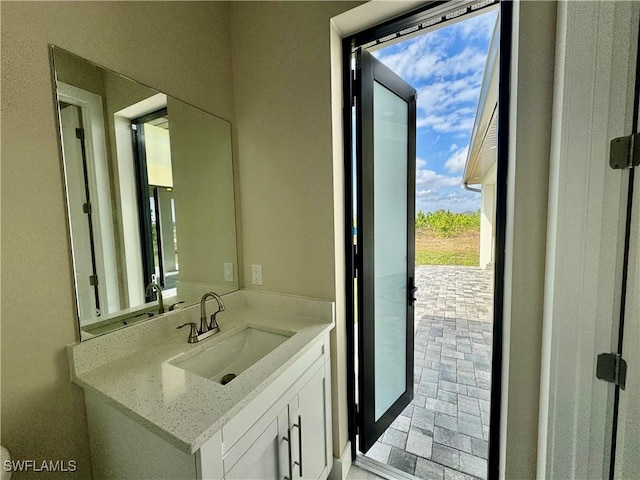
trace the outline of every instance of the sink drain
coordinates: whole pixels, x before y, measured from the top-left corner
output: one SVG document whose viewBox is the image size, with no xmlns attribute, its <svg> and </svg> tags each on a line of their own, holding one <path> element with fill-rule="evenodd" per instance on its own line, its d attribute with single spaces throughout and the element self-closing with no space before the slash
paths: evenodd
<svg viewBox="0 0 640 480">
<path fill-rule="evenodd" d="M 221 379 L 221 384 L 224 385 L 225 385 L 234 379 L 237 375 L 233 373 L 227 373 L 229 374 L 225 374 Z"/>
</svg>

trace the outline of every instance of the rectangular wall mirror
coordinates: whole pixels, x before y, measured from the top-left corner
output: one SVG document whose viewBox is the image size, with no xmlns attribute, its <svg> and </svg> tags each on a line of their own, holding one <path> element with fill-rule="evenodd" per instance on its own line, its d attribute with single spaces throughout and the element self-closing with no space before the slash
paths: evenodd
<svg viewBox="0 0 640 480">
<path fill-rule="evenodd" d="M 205 292 L 228 293 L 238 288 L 231 124 L 227 121 L 107 69 L 55 46 L 51 47 L 66 192 L 80 335 L 83 340 L 140 322 L 174 309 L 197 303 Z"/>
</svg>

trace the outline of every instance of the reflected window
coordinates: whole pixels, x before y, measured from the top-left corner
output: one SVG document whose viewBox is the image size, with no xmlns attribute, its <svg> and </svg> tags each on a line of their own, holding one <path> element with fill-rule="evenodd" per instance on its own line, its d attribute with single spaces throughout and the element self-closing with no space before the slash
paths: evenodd
<svg viewBox="0 0 640 480">
<path fill-rule="evenodd" d="M 134 119 L 131 121 L 134 145 L 137 177 L 138 209 L 140 224 L 143 271 L 146 284 L 156 282 L 164 292 L 175 293 L 179 276 L 178 251 L 178 238 L 176 224 L 173 174 L 167 109 L 165 108 Z M 153 301 L 156 293 L 151 291 L 152 296 L 146 301 Z"/>
</svg>

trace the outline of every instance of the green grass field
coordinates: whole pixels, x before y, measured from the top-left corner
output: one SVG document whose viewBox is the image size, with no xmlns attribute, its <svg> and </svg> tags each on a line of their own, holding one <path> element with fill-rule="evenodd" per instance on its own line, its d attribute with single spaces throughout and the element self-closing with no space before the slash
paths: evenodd
<svg viewBox="0 0 640 480">
<path fill-rule="evenodd" d="M 416 265 L 443 265 L 466 266 L 479 266 L 479 228 L 470 228 L 460 234 L 444 237 L 437 234 L 428 228 L 425 227 L 416 229 Z"/>
<path fill-rule="evenodd" d="M 443 210 L 433 212 L 425 213 L 419 211 L 416 217 L 415 244 L 415 265 L 441 265 L 464 266 L 479 266 L 480 226 L 480 212 L 466 213 L 455 213 Z"/>
<path fill-rule="evenodd" d="M 444 210 L 438 210 L 434 212 L 424 213 L 420 210 L 416 216 L 416 265 L 438 265 L 475 266 L 479 265 L 479 242 L 480 212 L 456 213 Z"/>
</svg>

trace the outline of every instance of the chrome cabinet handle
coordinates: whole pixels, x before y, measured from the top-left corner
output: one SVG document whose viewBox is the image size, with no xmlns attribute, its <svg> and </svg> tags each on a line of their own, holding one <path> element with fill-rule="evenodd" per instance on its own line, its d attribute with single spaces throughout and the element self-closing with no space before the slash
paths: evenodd
<svg viewBox="0 0 640 480">
<path fill-rule="evenodd" d="M 292 463 L 292 450 L 290 438 L 291 436 L 291 428 L 287 428 L 287 436 L 282 438 L 282 440 L 287 442 L 288 446 L 288 462 L 289 474 L 288 476 L 284 476 L 284 480 L 293 480 Z"/>
<path fill-rule="evenodd" d="M 294 465 L 298 465 L 300 477 L 304 476 L 303 475 L 302 458 L 303 455 L 302 450 L 302 422 L 301 415 L 299 415 L 298 418 L 298 423 L 291 426 L 298 429 L 299 451 L 299 462 L 294 462 Z"/>
</svg>

